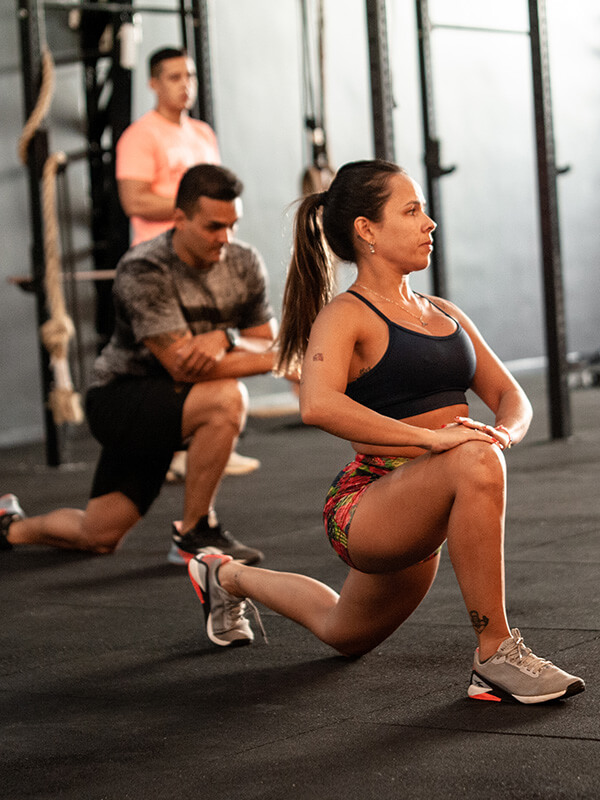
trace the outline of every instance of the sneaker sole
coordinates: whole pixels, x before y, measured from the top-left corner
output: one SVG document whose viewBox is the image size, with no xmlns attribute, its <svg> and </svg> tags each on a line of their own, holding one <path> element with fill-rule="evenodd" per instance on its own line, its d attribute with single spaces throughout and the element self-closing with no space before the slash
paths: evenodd
<svg viewBox="0 0 600 800">
<path fill-rule="evenodd" d="M 522 696 L 510 693 L 500 687 L 482 676 L 473 670 L 467 694 L 470 699 L 497 702 L 503 702 L 527 704 L 539 704 L 562 698 L 565 699 L 580 693 L 585 690 L 585 684 L 582 680 L 578 679 L 573 682 L 562 691 L 543 695 Z M 473 681 L 475 677 L 482 685 L 474 684 Z"/>
</svg>

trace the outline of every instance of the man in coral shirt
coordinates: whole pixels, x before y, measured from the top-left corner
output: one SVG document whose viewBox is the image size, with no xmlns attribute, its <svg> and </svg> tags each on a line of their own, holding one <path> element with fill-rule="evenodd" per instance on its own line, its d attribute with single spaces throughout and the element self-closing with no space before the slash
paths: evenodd
<svg viewBox="0 0 600 800">
<path fill-rule="evenodd" d="M 197 91 L 197 78 L 194 62 L 182 48 L 164 48 L 152 54 L 149 61 L 150 73 L 150 86 L 156 95 L 156 107 L 129 126 L 119 139 L 116 149 L 116 175 L 120 201 L 125 212 L 130 217 L 133 234 L 132 245 L 153 238 L 172 226 L 175 196 L 182 176 L 189 167 L 197 163 L 221 163 L 216 135 L 206 122 L 188 117 L 188 111 L 195 102 Z"/>
<path fill-rule="evenodd" d="M 197 76 L 194 63 L 183 48 L 168 47 L 154 52 L 149 58 L 150 86 L 156 96 L 156 107 L 129 126 L 118 140 L 116 148 L 116 175 L 120 202 L 131 223 L 132 233 L 132 246 L 151 239 L 172 227 L 176 193 L 182 176 L 190 166 L 200 163 L 221 164 L 216 134 L 206 122 L 189 117 L 188 112 L 195 102 L 197 94 Z M 251 472 L 260 466 L 259 460 L 239 454 L 233 450 L 226 468 L 226 474 L 241 475 Z M 167 476 L 170 482 L 183 480 L 186 469 L 186 452 L 177 452 Z"/>
</svg>

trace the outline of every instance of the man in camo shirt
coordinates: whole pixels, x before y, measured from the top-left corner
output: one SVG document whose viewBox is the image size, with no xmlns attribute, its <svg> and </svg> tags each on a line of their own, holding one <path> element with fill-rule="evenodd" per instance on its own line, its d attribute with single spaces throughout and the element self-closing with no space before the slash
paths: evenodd
<svg viewBox="0 0 600 800">
<path fill-rule="evenodd" d="M 242 184 L 232 172 L 217 165 L 201 164 L 188 169 L 179 185 L 173 229 L 130 249 L 118 264 L 114 285 L 116 321 L 114 334 L 96 361 L 93 380 L 85 402 L 89 427 L 102 446 L 87 509 L 60 509 L 38 517 L 24 518 L 17 500 L 4 516 L 0 545 L 42 544 L 111 554 L 125 535 L 144 515 L 160 491 L 174 451 L 187 445 L 188 459 L 183 518 L 173 525 L 171 561 L 186 562 L 205 548 L 215 548 L 249 564 L 262 560 L 262 553 L 239 542 L 219 525 L 214 508 L 215 496 L 229 456 L 244 425 L 247 411 L 247 392 L 239 378 L 271 371 L 276 363 L 273 343 L 277 326 L 267 294 L 267 273 L 257 249 L 232 238 L 241 213 Z"/>
</svg>

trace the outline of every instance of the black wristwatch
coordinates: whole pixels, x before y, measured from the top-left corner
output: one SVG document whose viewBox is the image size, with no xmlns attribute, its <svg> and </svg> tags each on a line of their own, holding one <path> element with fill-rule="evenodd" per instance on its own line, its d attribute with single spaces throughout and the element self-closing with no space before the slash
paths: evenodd
<svg viewBox="0 0 600 800">
<path fill-rule="evenodd" d="M 228 345 L 225 352 L 229 352 L 232 350 L 238 345 L 239 341 L 239 331 L 234 328 L 225 328 L 224 332 L 228 342 Z"/>
</svg>

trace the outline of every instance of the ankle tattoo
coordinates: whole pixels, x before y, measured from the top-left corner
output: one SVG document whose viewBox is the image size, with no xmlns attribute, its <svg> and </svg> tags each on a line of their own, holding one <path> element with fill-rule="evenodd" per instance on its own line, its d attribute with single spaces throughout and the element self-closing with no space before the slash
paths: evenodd
<svg viewBox="0 0 600 800">
<path fill-rule="evenodd" d="M 486 615 L 480 616 L 478 611 L 474 610 L 469 612 L 472 625 L 477 633 L 481 633 L 485 629 L 489 622 L 489 618 Z"/>
</svg>

